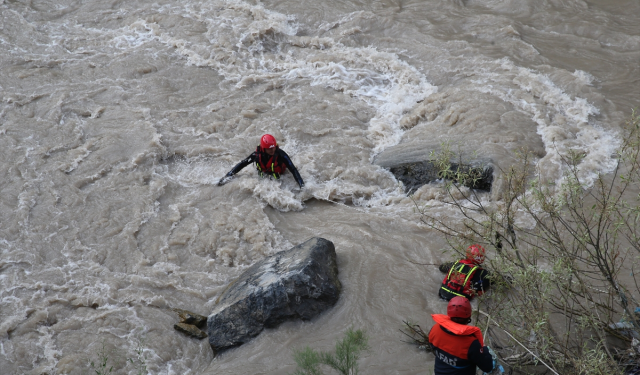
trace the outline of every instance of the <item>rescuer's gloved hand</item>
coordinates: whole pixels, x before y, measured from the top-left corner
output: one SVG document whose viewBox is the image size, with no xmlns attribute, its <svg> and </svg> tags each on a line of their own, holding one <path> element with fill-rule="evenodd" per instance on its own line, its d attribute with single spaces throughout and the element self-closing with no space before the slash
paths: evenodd
<svg viewBox="0 0 640 375">
<path fill-rule="evenodd" d="M 455 262 L 446 262 L 439 265 L 439 271 L 443 273 L 448 273 Z"/>
<path fill-rule="evenodd" d="M 487 348 L 492 357 L 493 363 L 493 369 L 491 372 L 487 373 L 482 373 L 485 374 L 504 374 L 504 370 L 503 366 L 499 364 L 497 360 L 497 356 L 493 350 L 488 346 L 487 347 Z"/>
<path fill-rule="evenodd" d="M 221 178 L 217 184 L 219 186 L 221 186 L 225 184 L 229 181 L 231 180 L 232 176 L 227 175 L 222 178 Z"/>
</svg>

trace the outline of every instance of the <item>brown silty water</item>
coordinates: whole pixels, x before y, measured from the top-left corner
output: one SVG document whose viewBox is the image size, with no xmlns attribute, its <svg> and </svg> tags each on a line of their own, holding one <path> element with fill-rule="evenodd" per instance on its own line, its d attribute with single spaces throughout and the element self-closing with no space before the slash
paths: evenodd
<svg viewBox="0 0 640 375">
<path fill-rule="evenodd" d="M 442 277 L 437 268 L 408 262 L 436 263 L 451 259 L 441 238 L 420 225 L 411 202 L 391 173 L 375 164 L 376 158 L 425 152 L 447 140 L 500 166 L 507 165 L 521 146 L 534 151 L 547 179 L 560 179 L 559 155 L 571 148 L 585 152 L 581 167 L 584 179 L 613 168 L 612 152 L 619 141 L 618 125 L 640 98 L 640 5 L 633 1 L 562 1 L 558 0 L 464 1 L 206 1 L 0 1 L 0 142 L 1 146 L 0 245 L 0 366 L 2 374 L 87 374 L 103 343 L 118 374 L 137 373 L 132 359 L 140 341 L 151 374 L 282 374 L 295 370 L 291 350 L 308 345 L 326 351 L 350 327 L 367 329 L 372 349 L 359 362 L 362 374 L 424 374 L 434 365 L 432 356 L 401 342 L 400 323 L 406 318 L 430 327 L 430 313 L 443 313 L 446 305 L 435 296 Z M 207 315 L 226 284 L 254 262 L 313 236 L 321 236 L 335 242 L 344 291 L 337 305 L 311 322 L 291 322 L 266 331 L 249 343 L 213 358 L 206 340 L 198 341 L 175 332 L 173 306 Z M 307 185 L 301 193 L 289 174 L 280 181 L 260 180 L 249 167 L 222 188 L 215 184 L 234 164 L 251 153 L 264 133 L 272 133 L 294 161 Z M 454 215 L 443 204 L 438 184 L 418 189 L 414 199 L 443 215 Z"/>
</svg>

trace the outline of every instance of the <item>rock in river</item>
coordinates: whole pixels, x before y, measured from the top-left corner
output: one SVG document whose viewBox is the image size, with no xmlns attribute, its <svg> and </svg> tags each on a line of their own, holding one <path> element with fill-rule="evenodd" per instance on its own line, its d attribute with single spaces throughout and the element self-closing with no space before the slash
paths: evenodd
<svg viewBox="0 0 640 375">
<path fill-rule="evenodd" d="M 390 170 L 404 185 L 406 190 L 414 191 L 424 184 L 440 178 L 432 161 L 446 149 L 453 153 L 450 163 L 451 170 L 456 171 L 470 172 L 475 175 L 473 179 L 459 182 L 471 188 L 490 191 L 491 199 L 499 199 L 506 186 L 502 176 L 514 165 L 519 165 L 522 161 L 519 157 L 524 151 L 533 153 L 534 158 L 541 159 L 546 156 L 546 146 L 538 132 L 539 126 L 526 111 L 494 94 L 482 93 L 460 81 L 447 86 L 437 93 L 430 95 L 414 106 L 412 110 L 403 115 L 399 125 L 405 130 L 398 144 L 387 147 L 375 157 L 374 164 Z"/>
<path fill-rule="evenodd" d="M 335 249 L 333 243 L 325 239 L 315 237 L 291 249 L 280 252 L 253 265 L 230 284 L 220 297 L 207 321 L 209 341 L 215 354 L 226 349 L 243 344 L 259 334 L 265 328 L 272 328 L 287 320 L 298 319 L 308 320 L 337 303 L 341 289 L 341 285 L 338 279 L 338 272 Z"/>
<path fill-rule="evenodd" d="M 396 177 L 399 180 L 404 183 L 405 192 L 415 191 L 423 185 L 434 181 L 442 177 L 439 171 L 432 160 L 418 162 L 398 164 L 388 168 Z M 493 167 L 489 165 L 485 166 L 481 165 L 461 164 L 450 162 L 449 167 L 452 176 L 460 175 L 467 177 L 461 181 L 456 181 L 468 187 L 481 190 L 490 191 L 494 177 L 493 176 Z"/>
<path fill-rule="evenodd" d="M 174 329 L 183 333 L 189 336 L 196 337 L 194 338 L 202 339 L 207 337 L 207 334 L 199 329 L 198 328 L 197 326 L 191 324 L 183 323 L 182 322 L 174 325 Z"/>
</svg>

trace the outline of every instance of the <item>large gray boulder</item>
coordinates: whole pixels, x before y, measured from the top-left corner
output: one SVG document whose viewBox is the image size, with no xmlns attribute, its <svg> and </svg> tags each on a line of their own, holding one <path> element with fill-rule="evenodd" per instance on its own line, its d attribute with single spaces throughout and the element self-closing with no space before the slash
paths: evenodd
<svg viewBox="0 0 640 375">
<path fill-rule="evenodd" d="M 335 304 L 339 297 L 341 285 L 338 279 L 338 272 L 335 249 L 333 243 L 323 238 L 313 238 L 289 250 L 280 252 L 255 264 L 248 269 L 223 292 L 207 321 L 209 341 L 212 348 L 216 354 L 226 349 L 243 344 L 259 334 L 265 328 L 272 328 L 287 320 L 296 319 L 309 320 Z"/>
</svg>

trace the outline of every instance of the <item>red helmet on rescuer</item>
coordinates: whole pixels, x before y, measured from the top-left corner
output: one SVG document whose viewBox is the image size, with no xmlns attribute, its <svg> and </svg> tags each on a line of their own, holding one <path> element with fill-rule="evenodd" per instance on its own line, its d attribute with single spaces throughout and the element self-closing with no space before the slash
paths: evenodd
<svg viewBox="0 0 640 375">
<path fill-rule="evenodd" d="M 273 136 L 269 134 L 264 134 L 266 135 L 263 135 L 260 141 L 260 145 L 262 149 L 267 149 L 276 147 L 277 145 L 276 139 Z"/>
<path fill-rule="evenodd" d="M 477 244 L 472 244 L 474 245 L 469 246 L 466 251 L 466 256 L 467 260 L 471 261 L 477 265 L 479 265 L 483 263 L 485 259 L 485 249 L 481 246 Z"/>
<path fill-rule="evenodd" d="M 460 296 L 455 296 L 457 297 L 452 298 L 448 304 L 447 309 L 447 315 L 451 318 L 463 318 L 467 319 L 471 317 L 472 310 L 471 305 L 468 299 Z"/>
</svg>

